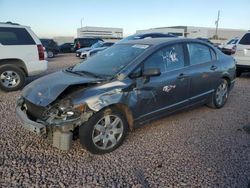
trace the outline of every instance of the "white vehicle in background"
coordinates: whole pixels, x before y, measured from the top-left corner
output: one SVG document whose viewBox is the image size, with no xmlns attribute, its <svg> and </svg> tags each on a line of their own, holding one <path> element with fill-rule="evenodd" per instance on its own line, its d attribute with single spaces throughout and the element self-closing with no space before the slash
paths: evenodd
<svg viewBox="0 0 250 188">
<path fill-rule="evenodd" d="M 241 38 L 240 39 L 236 45 L 235 53 L 233 55 L 237 62 L 236 67 L 237 65 L 237 76 L 239 76 L 244 72 L 250 72 L 250 32 L 248 32 Z"/>
<path fill-rule="evenodd" d="M 45 51 L 38 37 L 33 32 L 30 27 L 17 24 L 9 22 L 3 23 L 0 22 L 0 89 L 7 91 L 13 91 L 21 89 L 25 85 L 25 81 L 27 76 L 31 76 L 39 74 L 47 70 L 47 63 Z"/>
<path fill-rule="evenodd" d="M 115 44 L 114 42 L 100 42 L 99 45 L 99 47 L 92 48 L 91 50 L 87 51 L 81 52 L 80 57 L 82 59 L 87 59 L 89 57 L 94 55 L 99 52 L 104 50 L 109 47 Z"/>
<path fill-rule="evenodd" d="M 231 55 L 235 53 L 236 47 L 237 42 L 238 44 L 239 38 L 237 37 L 235 38 L 234 38 L 230 40 L 224 44 L 218 46 L 221 50 L 222 52 L 228 55 Z"/>
</svg>

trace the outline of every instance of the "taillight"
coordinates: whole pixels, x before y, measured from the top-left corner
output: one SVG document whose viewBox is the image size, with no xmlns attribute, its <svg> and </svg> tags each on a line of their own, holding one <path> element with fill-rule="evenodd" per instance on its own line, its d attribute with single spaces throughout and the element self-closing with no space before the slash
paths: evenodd
<svg viewBox="0 0 250 188">
<path fill-rule="evenodd" d="M 80 46 L 81 48 L 79 41 L 77 44 L 77 48 L 80 49 Z"/>
<path fill-rule="evenodd" d="M 231 54 L 235 54 L 236 52 L 236 50 L 237 46 L 235 45 L 232 47 Z"/>
<path fill-rule="evenodd" d="M 40 44 L 38 45 L 37 46 L 39 58 L 39 60 L 45 60 L 44 51 L 44 47 Z"/>
</svg>

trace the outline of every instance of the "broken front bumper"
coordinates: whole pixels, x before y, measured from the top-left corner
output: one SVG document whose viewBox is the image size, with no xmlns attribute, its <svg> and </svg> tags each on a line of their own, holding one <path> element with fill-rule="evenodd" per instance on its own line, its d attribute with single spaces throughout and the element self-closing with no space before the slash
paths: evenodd
<svg viewBox="0 0 250 188">
<path fill-rule="evenodd" d="M 37 134 L 38 135 L 43 136 L 47 134 L 46 127 L 46 126 L 40 123 L 33 121 L 30 119 L 29 118 L 26 112 L 26 110 L 22 109 L 21 103 L 20 105 L 19 103 L 16 107 L 16 114 L 20 120 L 21 120 L 23 124 L 22 123 L 23 127 L 24 127 L 28 130 Z"/>
</svg>

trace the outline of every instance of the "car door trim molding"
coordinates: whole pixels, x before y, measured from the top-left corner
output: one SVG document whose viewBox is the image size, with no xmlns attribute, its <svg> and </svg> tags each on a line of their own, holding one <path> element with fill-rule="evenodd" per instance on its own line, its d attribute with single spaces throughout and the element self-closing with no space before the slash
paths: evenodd
<svg viewBox="0 0 250 188">
<path fill-rule="evenodd" d="M 143 115 L 142 115 L 135 119 L 135 121 L 139 121 L 138 120 L 150 115 L 153 114 L 163 111 L 167 110 L 168 109 L 184 103 L 187 102 L 189 102 L 189 99 L 185 99 L 187 100 L 184 100 L 180 102 L 178 102 L 174 104 L 170 105 L 166 107 L 160 108 L 162 109 L 158 109 L 156 110 Z"/>
<path fill-rule="evenodd" d="M 180 102 L 178 102 L 174 104 L 162 108 L 151 112 L 138 117 L 138 118 L 135 119 L 135 121 L 139 121 L 138 120 L 150 115 L 160 112 L 164 111 L 171 108 L 187 102 L 189 102 L 195 99 L 200 97 L 214 92 L 214 89 L 210 90 L 206 92 L 195 96 L 187 99 Z"/>
<path fill-rule="evenodd" d="M 193 97 L 189 98 L 189 101 L 191 101 L 195 99 L 206 95 L 214 92 L 216 90 L 213 89 L 211 90 L 210 90 L 206 92 L 200 94 Z"/>
</svg>

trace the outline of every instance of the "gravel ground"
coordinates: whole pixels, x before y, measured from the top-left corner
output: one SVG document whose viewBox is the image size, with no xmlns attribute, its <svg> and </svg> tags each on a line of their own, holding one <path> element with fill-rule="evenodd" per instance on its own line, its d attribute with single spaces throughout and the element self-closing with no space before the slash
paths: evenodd
<svg viewBox="0 0 250 188">
<path fill-rule="evenodd" d="M 235 87 L 231 93 L 228 102 L 225 107 L 219 110 L 210 109 L 204 106 L 183 112 L 161 119 L 134 131 L 129 134 L 124 144 L 114 152 L 102 156 L 92 155 L 81 148 L 79 140 L 75 141 L 71 150 L 67 152 L 54 148 L 44 140 L 24 129 L 14 113 L 15 101 L 20 92 L 0 93 L 0 167 L 0 187 L 238 187 L 245 188 L 250 180 L 250 135 L 241 128 L 250 122 L 250 74 L 237 79 Z M 49 73 L 80 61 L 73 54 L 71 55 L 60 55 L 49 62 Z"/>
</svg>

